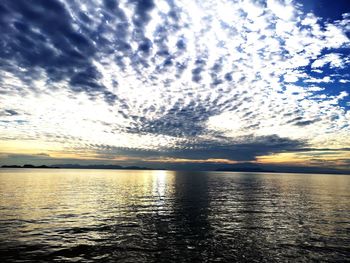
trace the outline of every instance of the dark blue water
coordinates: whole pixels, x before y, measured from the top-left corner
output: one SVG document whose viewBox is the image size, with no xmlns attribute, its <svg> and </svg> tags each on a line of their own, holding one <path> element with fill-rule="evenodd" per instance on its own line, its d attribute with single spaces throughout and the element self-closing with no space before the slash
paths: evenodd
<svg viewBox="0 0 350 263">
<path fill-rule="evenodd" d="M 316 261 L 342 262 L 350 260 L 350 176 L 332 175 L 230 173 L 194 173 L 159 171 L 152 171 L 36 169 L 1 169 L 0 174 L 0 250 L 1 262 L 188 262 L 308 262 Z"/>
</svg>

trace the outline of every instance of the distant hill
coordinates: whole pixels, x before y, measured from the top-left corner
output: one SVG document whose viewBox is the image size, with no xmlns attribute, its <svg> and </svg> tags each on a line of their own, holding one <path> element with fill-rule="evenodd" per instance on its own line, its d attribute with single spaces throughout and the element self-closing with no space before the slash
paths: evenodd
<svg viewBox="0 0 350 263">
<path fill-rule="evenodd" d="M 128 166 L 112 165 L 106 165 L 100 164 L 102 165 L 97 164 L 89 165 L 69 164 L 57 164 L 59 165 L 55 165 L 60 168 L 79 169 L 113 169 L 140 170 L 152 170 L 151 168 L 134 166 Z"/>
<path fill-rule="evenodd" d="M 37 166 L 29 164 L 26 164 L 22 166 L 16 165 L 2 165 L 1 168 L 40 168 L 51 169 L 58 168 L 60 167 L 52 166 L 43 165 Z"/>
<path fill-rule="evenodd" d="M 273 165 L 269 165 L 249 163 L 241 163 L 237 164 L 227 165 L 217 168 L 216 171 L 221 171 L 244 172 L 258 172 L 281 173 L 303 173 L 318 174 L 316 173 L 323 174 L 350 174 L 350 170 L 344 170 L 327 168 L 319 167 L 294 166 Z"/>
<path fill-rule="evenodd" d="M 69 164 L 61 164 L 46 166 L 48 165 L 39 165 L 39 166 L 28 164 L 26 164 L 22 166 L 16 165 L 3 165 L 0 167 L 5 168 L 42 168 L 51 169 L 56 168 L 56 169 L 60 168 L 73 169 L 114 169 L 135 170 L 151 170 L 150 168 L 144 167 L 132 166 L 128 166 L 124 167 L 119 165 L 89 165 Z"/>
</svg>

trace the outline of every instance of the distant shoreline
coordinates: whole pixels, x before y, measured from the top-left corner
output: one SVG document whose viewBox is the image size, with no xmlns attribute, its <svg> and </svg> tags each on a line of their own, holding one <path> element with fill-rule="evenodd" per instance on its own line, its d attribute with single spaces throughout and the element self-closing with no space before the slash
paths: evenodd
<svg viewBox="0 0 350 263">
<path fill-rule="evenodd" d="M 116 165 L 89 165 L 85 166 L 81 165 L 54 166 L 41 165 L 35 166 L 37 165 L 22 165 L 24 166 L 16 165 L 2 165 L 0 168 L 21 169 L 71 169 L 94 170 L 92 169 L 101 170 L 156 170 L 175 171 L 198 172 L 233 172 L 238 173 L 242 172 L 253 173 L 277 173 L 300 174 L 319 174 L 332 175 L 330 174 L 337 175 L 350 175 L 350 171 L 290 171 L 279 171 L 269 170 L 245 169 L 239 169 L 235 170 L 235 169 L 230 170 L 228 169 L 206 170 L 186 170 L 164 169 L 165 168 L 159 169 L 155 169 L 151 168 L 134 166 L 130 166 L 124 167 Z"/>
<path fill-rule="evenodd" d="M 125 167 L 116 165 L 89 165 L 85 166 L 79 165 L 71 165 L 57 166 L 37 165 L 39 166 L 27 164 L 22 166 L 18 165 L 2 165 L 1 168 L 8 168 L 29 169 L 99 169 L 120 170 L 155 170 L 147 167 L 129 166 Z"/>
<path fill-rule="evenodd" d="M 15 165 L 2 165 L 1 168 L 16 168 L 25 169 L 23 168 L 28 169 L 28 168 L 45 169 L 60 169 L 60 167 L 50 166 L 42 165 L 38 166 L 30 165 L 25 165 L 21 166 Z"/>
</svg>

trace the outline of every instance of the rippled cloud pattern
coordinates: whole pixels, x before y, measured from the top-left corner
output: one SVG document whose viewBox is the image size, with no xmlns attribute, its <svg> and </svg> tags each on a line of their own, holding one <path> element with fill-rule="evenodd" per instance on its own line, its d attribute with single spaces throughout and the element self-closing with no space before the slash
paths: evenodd
<svg viewBox="0 0 350 263">
<path fill-rule="evenodd" d="M 9 145 L 15 141 L 39 142 L 38 152 L 68 152 L 82 156 L 88 152 L 97 158 L 148 158 L 221 159 L 233 161 L 257 161 L 260 157 L 281 154 L 302 154 L 306 158 L 322 162 L 323 157 L 334 160 L 334 155 L 344 165 L 350 162 L 350 101 L 349 96 L 350 74 L 350 12 L 342 14 L 342 19 L 335 20 L 325 19 L 305 10 L 301 4 L 292 0 L 174 1 L 131 0 L 127 1 L 61 0 L 5 0 L 0 2 L 0 138 Z"/>
</svg>

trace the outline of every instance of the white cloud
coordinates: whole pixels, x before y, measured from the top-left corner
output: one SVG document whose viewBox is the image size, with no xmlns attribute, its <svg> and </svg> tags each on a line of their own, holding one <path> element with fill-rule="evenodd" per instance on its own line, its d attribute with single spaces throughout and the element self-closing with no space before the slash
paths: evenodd
<svg viewBox="0 0 350 263">
<path fill-rule="evenodd" d="M 321 68 L 328 64 L 330 68 L 344 68 L 346 64 L 346 59 L 343 59 L 341 55 L 336 53 L 331 53 L 333 54 L 328 54 L 314 61 L 311 65 L 312 68 Z"/>
<path fill-rule="evenodd" d="M 308 79 L 304 80 L 304 82 L 311 83 L 328 83 L 335 82 L 328 76 L 326 76 L 321 79 L 314 78 L 310 77 Z"/>
<path fill-rule="evenodd" d="M 267 8 L 271 10 L 275 16 L 276 15 L 279 19 L 285 20 L 289 20 L 293 18 L 294 12 L 295 11 L 293 7 L 292 6 L 285 3 L 283 2 L 285 1 L 271 0 L 267 0 Z"/>
</svg>

